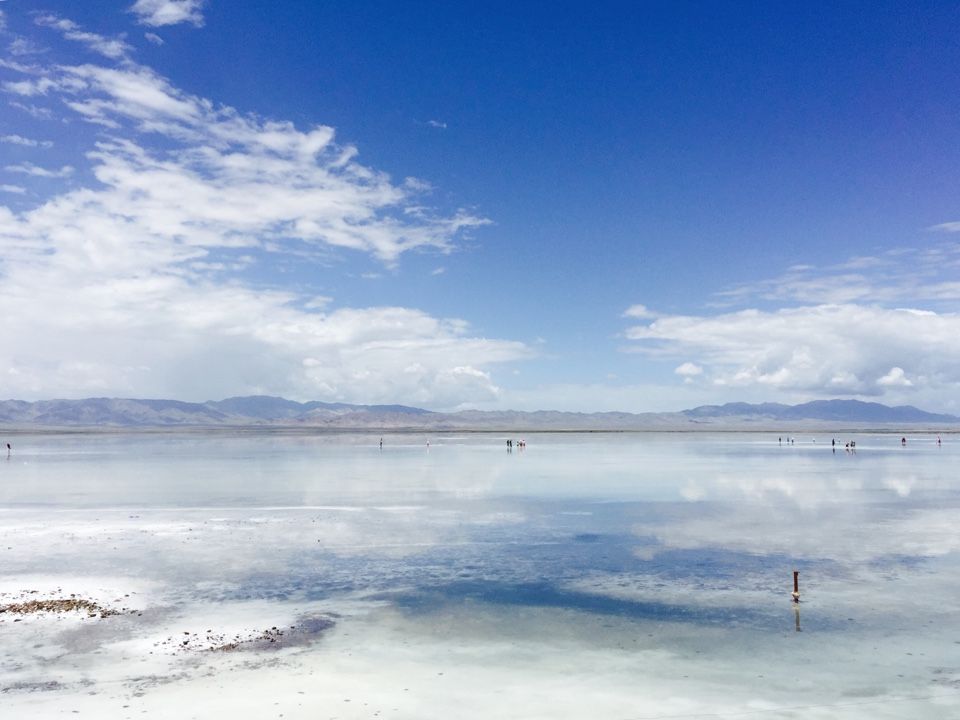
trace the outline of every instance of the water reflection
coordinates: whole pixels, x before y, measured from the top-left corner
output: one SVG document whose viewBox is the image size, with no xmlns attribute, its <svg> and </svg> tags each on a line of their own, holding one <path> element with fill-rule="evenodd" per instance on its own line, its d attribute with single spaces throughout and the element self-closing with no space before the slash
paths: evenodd
<svg viewBox="0 0 960 720">
<path fill-rule="evenodd" d="M 432 436 L 429 454 L 421 436 L 332 436 L 166 434 L 154 436 L 22 436 L 0 479 L 1 593 L 74 584 L 96 593 L 142 593 L 153 628 L 126 623 L 123 650 L 149 645 L 160 627 L 203 622 L 253 607 L 291 617 L 336 617 L 335 631 L 302 652 L 320 654 L 329 668 L 338 657 L 324 654 L 342 633 L 369 631 L 367 643 L 341 645 L 372 663 L 385 652 L 378 638 L 401 636 L 415 648 L 440 626 L 447 633 L 429 641 L 437 654 L 468 645 L 491 657 L 516 642 L 534 667 L 548 665 L 541 649 L 564 638 L 564 652 L 591 657 L 615 675 L 627 663 L 639 663 L 615 692 L 634 693 L 636 677 L 704 678 L 702 686 L 670 686 L 683 697 L 698 698 L 706 686 L 787 698 L 794 687 L 754 687 L 755 676 L 789 652 L 797 679 L 835 698 L 853 686 L 910 689 L 926 687 L 931 667 L 955 667 L 949 656 L 960 630 L 952 602 L 958 591 L 960 539 L 955 530 L 960 484 L 953 472 L 960 449 L 912 440 L 905 448 L 888 436 L 858 436 L 857 454 L 834 453 L 828 436 L 785 444 L 760 435 L 536 435 L 522 452 L 503 452 L 505 438 L 484 435 Z M 41 656 L 64 638 L 37 628 L 37 660 L 0 653 L 0 667 L 15 668 L 16 681 L 29 684 L 51 672 L 67 688 L 66 667 Z M 792 603 L 793 624 L 784 615 L 793 570 L 801 572 L 804 603 Z M 70 642 L 109 654 L 109 642 L 81 627 Z M 157 674 L 185 672 L 176 657 Z M 112 677 L 125 677 L 118 654 Z M 741 674 L 716 679 L 729 666 Z"/>
</svg>

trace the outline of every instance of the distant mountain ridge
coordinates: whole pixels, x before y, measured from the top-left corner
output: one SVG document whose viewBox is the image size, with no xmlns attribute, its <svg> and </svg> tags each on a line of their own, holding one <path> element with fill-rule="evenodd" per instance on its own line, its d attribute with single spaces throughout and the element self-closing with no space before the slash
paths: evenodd
<svg viewBox="0 0 960 720">
<path fill-rule="evenodd" d="M 891 406 L 854 400 L 833 400 L 815 401 L 792 406 L 778 403 L 706 405 L 674 413 L 640 413 L 612 412 L 584 413 L 553 411 L 466 411 L 443 413 L 402 405 L 360 405 L 316 401 L 300 402 L 272 396 L 246 396 L 199 403 L 160 399 L 91 398 L 82 400 L 0 401 L 0 426 L 10 428 L 107 428 L 222 427 L 294 427 L 307 429 L 398 430 L 580 430 L 589 431 L 618 430 L 673 430 L 750 429 L 823 426 L 960 425 L 960 416 L 925 412 L 913 406 Z"/>
<path fill-rule="evenodd" d="M 756 416 L 779 420 L 811 420 L 859 421 L 893 423 L 899 422 L 908 423 L 924 422 L 933 423 L 954 423 L 960 421 L 960 417 L 944 414 L 929 413 L 912 406 L 888 406 L 878 403 L 853 400 L 825 400 L 809 402 L 793 406 L 776 403 L 751 404 L 745 403 L 729 403 L 719 406 L 714 405 L 702 406 L 682 412 L 690 418 L 709 417 L 731 417 Z"/>
</svg>

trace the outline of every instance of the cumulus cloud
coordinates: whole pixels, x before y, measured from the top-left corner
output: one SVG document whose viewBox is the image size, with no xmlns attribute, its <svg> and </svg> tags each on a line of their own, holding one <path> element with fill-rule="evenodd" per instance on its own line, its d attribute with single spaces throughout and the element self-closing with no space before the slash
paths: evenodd
<svg viewBox="0 0 960 720">
<path fill-rule="evenodd" d="M 623 313 L 623 317 L 641 319 L 652 318 L 656 315 L 644 305 L 640 304 L 636 304 L 631 306 Z"/>
<path fill-rule="evenodd" d="M 25 211 L 0 206 L 0 306 L 8 339 L 0 348 L 0 370 L 10 393 L 27 398 L 99 394 L 157 396 L 200 399 L 253 392 L 360 402 L 404 402 L 441 408 L 495 398 L 499 392 L 490 368 L 531 355 L 522 343 L 476 336 L 466 322 L 401 307 L 338 308 L 331 299 L 248 285 L 243 272 L 272 257 L 288 257 L 302 263 L 333 251 L 366 253 L 386 265 L 397 265 L 402 254 L 419 249 L 448 252 L 462 233 L 488 222 L 466 211 L 436 213 L 423 204 L 428 185 L 414 181 L 393 182 L 386 174 L 356 162 L 356 148 L 336 142 L 334 130 L 321 124 L 303 130 L 286 121 L 257 117 L 178 90 L 169 80 L 125 57 L 116 65 L 52 65 L 27 72 L 4 88 L 15 96 L 39 98 L 98 129 L 98 140 L 86 149 L 83 179 Z M 64 177 L 74 171 L 69 165 L 54 171 L 24 162 L 6 170 L 39 177 Z M 65 34 L 79 32 L 71 21 L 50 19 L 42 23 Z"/>
<path fill-rule="evenodd" d="M 674 373 L 683 377 L 690 378 L 702 375 L 703 371 L 703 368 L 691 362 L 686 362 L 675 368 Z"/>
<path fill-rule="evenodd" d="M 204 20 L 202 12 L 203 0 L 138 0 L 128 10 L 137 16 L 137 22 L 143 25 L 156 27 L 186 23 L 199 27 L 203 26 Z"/>
<path fill-rule="evenodd" d="M 765 387 L 772 391 L 795 391 L 825 395 L 880 395 L 893 388 L 955 388 L 960 386 L 960 370 L 954 361 L 960 351 L 960 318 L 958 314 L 846 304 L 808 306 L 767 311 L 753 309 L 710 316 L 662 316 L 646 325 L 634 325 L 626 331 L 626 337 L 637 342 L 636 351 L 655 357 L 694 357 L 705 370 L 702 380 L 721 387 Z"/>
<path fill-rule="evenodd" d="M 110 247 L 77 247 L 71 257 L 61 256 L 44 263 L 20 264 L 3 284 L 0 299 L 8 332 L 22 340 L 3 344 L 0 361 L 9 385 L 29 396 L 141 395 L 200 399 L 252 392 L 359 402 L 404 402 L 448 408 L 469 399 L 486 400 L 499 392 L 485 366 L 526 356 L 526 349 L 518 343 L 472 337 L 464 322 L 434 318 L 420 311 L 396 307 L 323 310 L 297 310 L 294 295 L 207 282 L 192 282 L 156 261 L 146 270 L 144 249 L 127 248 L 120 237 L 110 239 L 119 257 L 110 257 Z M 86 271 L 71 279 L 79 263 Z"/>
<path fill-rule="evenodd" d="M 878 379 L 877 384 L 883 386 L 893 386 L 910 387 L 914 384 L 907 378 L 903 369 L 899 367 L 892 367 L 889 372 L 882 377 Z"/>
<path fill-rule="evenodd" d="M 732 399 L 772 397 L 800 401 L 814 397 L 847 396 L 883 397 L 886 401 L 915 403 L 957 411 L 960 405 L 948 401 L 960 386 L 960 370 L 952 360 L 960 349 L 960 316 L 954 311 L 960 296 L 960 244 L 942 242 L 921 248 L 902 247 L 825 266 L 798 263 L 772 279 L 739 285 L 719 293 L 706 312 L 683 315 L 659 314 L 642 305 L 632 306 L 622 315 L 638 321 L 623 333 L 631 343 L 624 349 L 660 360 L 683 361 L 674 371 L 685 384 Z"/>
</svg>

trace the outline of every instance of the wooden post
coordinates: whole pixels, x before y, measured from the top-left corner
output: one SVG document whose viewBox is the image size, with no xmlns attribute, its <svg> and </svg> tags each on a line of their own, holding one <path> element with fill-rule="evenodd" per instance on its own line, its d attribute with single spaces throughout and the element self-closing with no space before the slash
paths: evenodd
<svg viewBox="0 0 960 720">
<path fill-rule="evenodd" d="M 798 581 L 799 572 L 795 570 L 793 573 L 793 581 L 794 587 L 792 595 L 793 602 L 798 603 L 800 598 L 799 585 L 799 579 Z"/>
</svg>

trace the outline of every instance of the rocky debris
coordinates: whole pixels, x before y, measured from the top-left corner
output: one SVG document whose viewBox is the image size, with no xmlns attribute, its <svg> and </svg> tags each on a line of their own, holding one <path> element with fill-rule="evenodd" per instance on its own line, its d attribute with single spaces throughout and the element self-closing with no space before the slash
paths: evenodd
<svg viewBox="0 0 960 720">
<path fill-rule="evenodd" d="M 0 694 L 15 693 L 28 693 L 58 691 L 64 689 L 66 686 L 59 682 L 50 680 L 52 681 L 28 682 L 16 682 L 8 685 L 0 686 Z"/>
<path fill-rule="evenodd" d="M 173 653 L 194 652 L 224 652 L 271 650 L 307 645 L 321 633 L 336 624 L 327 616 L 309 616 L 301 619 L 300 624 L 282 628 L 276 626 L 263 630 L 246 630 L 230 635 L 208 629 L 204 632 L 183 631 L 181 635 L 170 636 L 153 644 L 158 649 Z"/>
<path fill-rule="evenodd" d="M 282 643 L 284 638 L 284 631 L 275 626 L 256 635 L 239 640 L 239 635 L 227 643 L 224 637 L 220 636 L 214 640 L 215 643 L 219 641 L 219 644 L 212 644 L 206 650 L 217 652 L 228 652 L 242 649 L 245 646 L 254 646 L 259 643 L 260 644 Z M 296 630 L 295 625 L 288 628 L 292 631 Z M 208 635 L 208 639 L 212 637 Z"/>
<path fill-rule="evenodd" d="M 273 626 L 267 629 L 247 629 L 231 634 L 210 628 L 203 632 L 186 630 L 153 643 L 157 651 L 175 654 L 187 652 L 222 652 L 275 650 L 309 645 L 322 633 L 335 625 L 336 613 L 302 615 L 296 619 L 297 624 L 286 627 Z M 115 598 L 113 607 L 74 594 L 66 595 L 58 588 L 41 597 L 39 590 L 24 590 L 17 593 L 0 593 L 0 623 L 6 622 L 5 618 L 13 616 L 12 623 L 21 622 L 23 616 L 56 615 L 58 620 L 62 616 L 71 614 L 82 619 L 129 615 L 142 616 L 144 612 L 120 605 L 130 594 Z"/>
<path fill-rule="evenodd" d="M 72 612 L 85 613 L 87 617 L 95 617 L 104 618 L 121 614 L 125 612 L 136 612 L 125 609 L 119 610 L 109 608 L 87 599 L 73 596 L 68 598 L 54 599 L 38 599 L 21 602 L 17 602 L 0 605 L 0 614 L 30 615 L 44 613 L 65 613 Z"/>
</svg>

